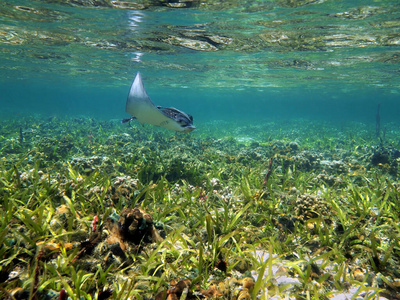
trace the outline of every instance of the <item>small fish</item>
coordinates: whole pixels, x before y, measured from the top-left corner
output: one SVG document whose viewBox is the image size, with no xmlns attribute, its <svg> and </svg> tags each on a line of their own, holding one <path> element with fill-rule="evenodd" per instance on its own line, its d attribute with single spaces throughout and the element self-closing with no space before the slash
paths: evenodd
<svg viewBox="0 0 400 300">
<path fill-rule="evenodd" d="M 192 116 L 172 107 L 167 107 L 155 106 L 148 95 L 144 87 L 140 73 L 138 72 L 131 86 L 126 105 L 126 112 L 132 115 L 134 117 L 122 120 L 122 124 L 135 119 L 139 121 L 142 125 L 146 123 L 165 128 L 179 132 L 190 132 L 197 128 L 193 124 L 193 118 Z"/>
</svg>

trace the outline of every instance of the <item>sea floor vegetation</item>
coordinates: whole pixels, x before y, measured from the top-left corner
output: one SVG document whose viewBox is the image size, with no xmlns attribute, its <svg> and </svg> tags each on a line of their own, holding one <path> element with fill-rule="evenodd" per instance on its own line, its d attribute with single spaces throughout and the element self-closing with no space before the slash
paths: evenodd
<svg viewBox="0 0 400 300">
<path fill-rule="evenodd" d="M 0 299 L 11 299 L 296 299 L 400 299 L 400 243 L 399 126 L 388 124 L 382 132 L 376 132 L 375 127 L 359 123 L 337 125 L 303 120 L 237 126 L 220 121 L 202 124 L 191 134 L 177 134 L 161 129 L 137 124 L 121 125 L 118 120 L 102 121 L 84 117 L 43 119 L 33 117 L 0 121 Z"/>
</svg>

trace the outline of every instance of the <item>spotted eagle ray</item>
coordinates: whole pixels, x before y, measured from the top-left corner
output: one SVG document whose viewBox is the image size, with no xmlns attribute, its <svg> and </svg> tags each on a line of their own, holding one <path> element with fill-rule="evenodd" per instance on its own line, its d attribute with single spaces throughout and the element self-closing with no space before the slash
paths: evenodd
<svg viewBox="0 0 400 300">
<path fill-rule="evenodd" d="M 130 121 L 134 119 L 138 120 L 140 124 L 144 125 L 146 123 L 165 128 L 179 132 L 190 132 L 197 128 L 193 124 L 193 118 L 192 116 L 172 107 L 167 107 L 155 106 L 148 95 L 144 87 L 140 73 L 138 72 L 131 86 L 126 105 L 126 112 L 132 115 L 134 117 L 122 120 L 123 123 Z"/>
</svg>

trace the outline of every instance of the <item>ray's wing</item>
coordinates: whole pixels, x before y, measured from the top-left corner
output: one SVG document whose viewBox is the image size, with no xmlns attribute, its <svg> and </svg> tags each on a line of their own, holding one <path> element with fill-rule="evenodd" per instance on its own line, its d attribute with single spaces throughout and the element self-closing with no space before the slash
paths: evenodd
<svg viewBox="0 0 400 300">
<path fill-rule="evenodd" d="M 152 102 L 145 89 L 142 81 L 140 73 L 138 72 L 133 82 L 127 99 L 126 106 L 126 112 L 134 116 L 142 125 L 146 123 L 158 126 L 164 126 L 163 124 L 167 123 L 172 120 L 166 115 L 160 112 L 155 106 Z"/>
<path fill-rule="evenodd" d="M 190 123 L 193 122 L 193 117 L 190 115 L 173 107 L 165 107 L 157 106 L 158 109 L 165 115 L 169 117 L 174 119 L 174 120 L 178 121 L 179 118 L 183 119 Z"/>
</svg>

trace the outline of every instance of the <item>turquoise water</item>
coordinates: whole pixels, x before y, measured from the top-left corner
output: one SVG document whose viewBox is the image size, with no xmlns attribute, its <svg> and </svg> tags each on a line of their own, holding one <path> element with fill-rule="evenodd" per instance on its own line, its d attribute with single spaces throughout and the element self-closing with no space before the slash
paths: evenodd
<svg viewBox="0 0 400 300">
<path fill-rule="evenodd" d="M 128 116 L 125 112 L 125 101 L 131 83 L 137 71 L 141 71 L 147 91 L 155 104 L 176 107 L 194 115 L 195 124 L 215 120 L 251 121 L 304 118 L 315 120 L 359 121 L 374 124 L 377 105 L 381 103 L 381 122 L 397 122 L 400 109 L 399 99 L 400 87 L 399 71 L 400 55 L 400 9 L 398 1 L 189 1 L 182 2 L 162 1 L 123 2 L 119 1 L 5 1 L 0 5 L 0 41 L 1 45 L 0 88 L 1 116 L 14 118 L 29 115 L 59 116 L 70 115 L 88 116 L 103 119 L 121 119 Z"/>
<path fill-rule="evenodd" d="M 72 299 L 165 299 L 189 299 L 205 297 L 218 288 L 225 299 L 371 299 L 380 293 L 386 299 L 394 299 L 400 292 L 400 213 L 399 209 L 400 143 L 400 5 L 399 0 L 271 0 L 267 1 L 169 0 L 35 0 L 1 0 L 0 5 L 0 264 L 0 298 L 27 299 L 64 299 L 67 294 Z M 196 130 L 186 134 L 137 123 L 121 124 L 120 120 L 129 117 L 124 108 L 130 87 L 138 70 L 142 75 L 145 87 L 155 105 L 175 107 L 193 116 Z M 239 280 L 251 275 L 256 281 L 251 294 Z M 181 278 L 193 280 L 179 296 L 176 288 Z M 158 231 L 165 240 L 156 237 Z"/>
</svg>

